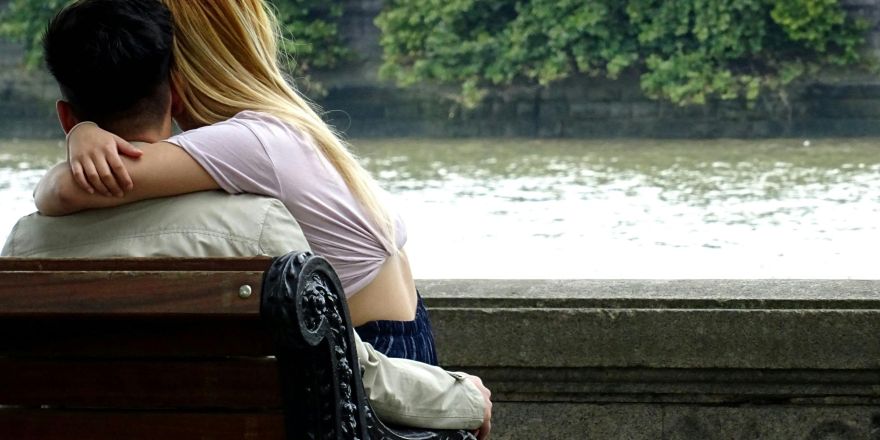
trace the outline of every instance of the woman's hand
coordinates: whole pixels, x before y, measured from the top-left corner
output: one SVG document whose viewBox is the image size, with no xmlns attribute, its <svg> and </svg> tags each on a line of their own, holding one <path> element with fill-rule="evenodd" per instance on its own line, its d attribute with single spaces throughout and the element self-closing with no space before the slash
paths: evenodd
<svg viewBox="0 0 880 440">
<path fill-rule="evenodd" d="M 83 189 L 91 194 L 98 193 L 107 196 L 123 197 L 126 192 L 132 190 L 134 186 L 131 178 L 121 159 L 120 154 L 133 158 L 139 158 L 143 153 L 122 138 L 102 129 L 95 124 L 86 122 L 78 124 L 68 133 L 67 142 L 69 166 L 75 182 Z"/>
<path fill-rule="evenodd" d="M 113 207 L 141 200 L 218 189 L 218 185 L 211 177 L 191 156 L 178 146 L 164 142 L 159 142 L 149 146 L 140 158 L 136 160 L 123 156 L 119 159 L 138 185 L 125 193 L 123 197 L 109 197 L 96 193 L 90 193 L 75 181 L 74 174 L 67 163 L 61 163 L 51 168 L 38 184 L 34 196 L 38 210 L 45 215 L 65 215 L 89 209 Z"/>
</svg>

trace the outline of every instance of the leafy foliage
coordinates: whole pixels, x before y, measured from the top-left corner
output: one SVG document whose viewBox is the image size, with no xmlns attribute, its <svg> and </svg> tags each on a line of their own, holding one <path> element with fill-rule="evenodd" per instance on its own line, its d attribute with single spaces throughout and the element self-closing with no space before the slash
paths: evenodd
<svg viewBox="0 0 880 440">
<path fill-rule="evenodd" d="M 545 85 L 579 74 L 614 78 L 627 69 L 639 70 L 642 88 L 648 96 L 681 104 L 702 104 L 711 98 L 729 99 L 744 98 L 753 102 L 765 90 L 783 91 L 787 84 L 822 67 L 868 64 L 859 51 L 867 25 L 848 16 L 837 0 L 598 0 L 589 2 L 574 0 L 390 0 L 376 22 L 383 32 L 381 41 L 385 58 L 380 74 L 408 86 L 425 80 L 442 83 L 461 84 L 460 99 L 469 107 L 479 102 L 490 87 L 529 84 Z"/>
<path fill-rule="evenodd" d="M 41 40 L 48 22 L 63 6 L 73 2 L 73 0 L 12 0 L 5 10 L 0 11 L 0 37 L 6 38 L 23 43 L 25 48 L 25 63 L 30 67 L 39 66 L 42 60 Z"/>
<path fill-rule="evenodd" d="M 271 0 L 277 12 L 282 32 L 286 38 L 281 48 L 296 60 L 290 64 L 291 74 L 298 77 L 305 76 L 313 69 L 330 68 L 349 54 L 340 37 L 338 27 L 338 21 L 343 12 L 340 4 L 336 3 L 328 6 L 325 2 L 318 0 Z M 73 0 L 11 0 L 7 8 L 0 12 L 0 36 L 24 43 L 26 51 L 26 64 L 31 67 L 39 66 L 42 58 L 41 41 L 46 25 L 56 12 Z"/>
<path fill-rule="evenodd" d="M 315 69 L 330 69 L 349 56 L 349 51 L 342 40 L 339 31 L 338 22 L 344 11 L 340 2 L 326 2 L 319 0 L 271 0 L 275 7 L 283 36 L 282 49 L 291 60 L 288 69 L 292 75 L 305 81 L 313 93 L 324 93 L 321 84 L 311 79 L 308 73 Z"/>
</svg>

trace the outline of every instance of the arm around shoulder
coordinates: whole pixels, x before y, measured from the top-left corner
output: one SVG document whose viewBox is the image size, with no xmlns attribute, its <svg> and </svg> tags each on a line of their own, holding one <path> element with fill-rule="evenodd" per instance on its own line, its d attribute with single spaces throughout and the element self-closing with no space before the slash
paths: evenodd
<svg viewBox="0 0 880 440">
<path fill-rule="evenodd" d="M 70 214 L 79 211 L 76 208 L 79 192 L 89 194 L 75 185 L 75 184 L 66 162 L 60 163 L 51 168 L 40 180 L 34 192 L 35 203 L 38 210 L 41 214 L 51 216 L 58 216 Z"/>
<path fill-rule="evenodd" d="M 43 214 L 52 216 L 65 215 L 88 209 L 112 207 L 146 199 L 177 195 L 220 188 L 217 184 L 199 164 L 187 153 L 175 145 L 160 142 L 145 148 L 144 155 L 137 159 L 122 158 L 134 182 L 134 188 L 122 197 L 115 197 L 89 193 L 76 184 L 72 173 L 66 163 L 59 164 L 50 169 L 37 186 L 34 196 L 38 210 Z"/>
</svg>

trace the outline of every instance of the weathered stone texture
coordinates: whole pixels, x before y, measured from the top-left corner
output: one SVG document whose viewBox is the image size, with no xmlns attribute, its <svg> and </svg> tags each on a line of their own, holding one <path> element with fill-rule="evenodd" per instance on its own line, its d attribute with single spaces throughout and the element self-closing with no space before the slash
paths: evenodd
<svg viewBox="0 0 880 440">
<path fill-rule="evenodd" d="M 618 404 L 606 405 L 574 404 L 498 403 L 495 409 L 493 439 L 636 440 L 874 440 L 878 436 L 880 409 L 875 407 L 853 406 L 827 407 L 708 407 L 684 405 L 665 406 L 640 404 Z"/>
<path fill-rule="evenodd" d="M 577 405 L 518 403 L 498 403 L 494 410 L 492 438 L 499 440 L 543 439 L 550 440 L 600 439 L 605 440 L 621 439 L 634 440 L 658 440 L 662 438 L 662 409 L 643 405 L 593 405 L 583 404 Z"/>
<path fill-rule="evenodd" d="M 495 438 L 512 439 L 759 439 L 880 440 L 880 292 L 880 281 L 826 280 L 425 280 L 417 282 L 431 313 L 442 364 L 483 377 L 496 402 Z"/>
</svg>

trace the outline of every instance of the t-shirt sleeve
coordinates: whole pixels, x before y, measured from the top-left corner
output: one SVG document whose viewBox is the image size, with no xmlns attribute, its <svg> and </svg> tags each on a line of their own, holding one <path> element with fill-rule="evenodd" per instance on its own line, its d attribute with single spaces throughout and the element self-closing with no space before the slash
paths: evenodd
<svg viewBox="0 0 880 440">
<path fill-rule="evenodd" d="M 222 189 L 230 193 L 249 193 L 279 198 L 281 190 L 276 168 L 266 146 L 268 142 L 281 142 L 274 130 L 264 122 L 257 119 L 245 119 L 236 117 L 229 120 L 185 132 L 168 139 L 167 142 L 181 147 L 189 154 L 206 170 Z"/>
</svg>

